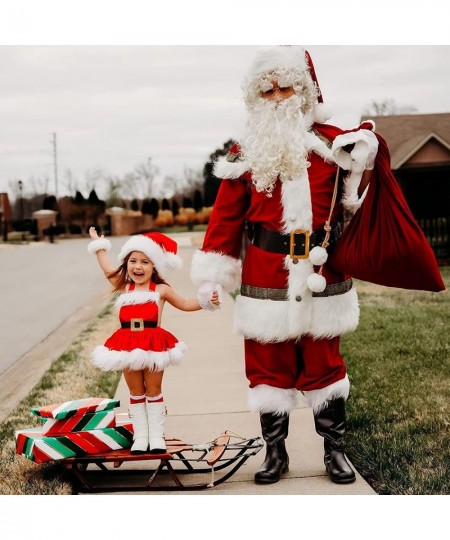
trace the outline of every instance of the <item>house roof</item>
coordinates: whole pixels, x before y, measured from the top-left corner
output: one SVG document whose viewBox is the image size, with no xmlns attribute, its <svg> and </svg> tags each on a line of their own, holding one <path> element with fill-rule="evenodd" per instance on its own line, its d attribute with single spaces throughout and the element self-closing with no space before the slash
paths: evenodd
<svg viewBox="0 0 450 540">
<path fill-rule="evenodd" d="M 440 113 L 438 114 L 420 114 L 381 116 L 377 116 L 373 117 L 367 116 L 362 117 L 361 122 L 369 119 L 374 120 L 376 127 L 376 131 L 387 141 L 391 155 L 391 165 L 394 170 L 397 169 L 407 162 L 411 157 L 433 139 L 435 140 L 450 152 L 450 113 Z"/>
</svg>

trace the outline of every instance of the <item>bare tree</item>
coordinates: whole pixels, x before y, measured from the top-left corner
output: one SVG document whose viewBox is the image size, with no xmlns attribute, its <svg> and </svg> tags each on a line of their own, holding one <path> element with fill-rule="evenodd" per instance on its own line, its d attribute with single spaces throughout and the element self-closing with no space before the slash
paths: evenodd
<svg viewBox="0 0 450 540">
<path fill-rule="evenodd" d="M 70 168 L 66 168 L 65 172 L 64 173 L 64 180 L 63 185 L 67 192 L 72 195 L 75 194 L 78 189 L 78 182 L 74 176 Z"/>
<path fill-rule="evenodd" d="M 372 100 L 371 104 L 366 107 L 363 111 L 363 116 L 387 116 L 405 114 L 412 114 L 417 112 L 417 108 L 413 106 L 405 105 L 402 106 L 397 104 L 394 99 L 387 99 L 387 98 L 381 101 Z"/>
<path fill-rule="evenodd" d="M 100 168 L 94 168 L 88 169 L 85 173 L 85 186 L 88 193 L 92 191 L 97 189 L 99 185 L 108 175 L 104 169 Z"/>
<path fill-rule="evenodd" d="M 141 163 L 135 166 L 134 171 L 137 180 L 140 185 L 141 192 L 140 195 L 143 195 L 139 198 L 150 198 L 154 196 L 153 189 L 154 191 L 154 183 L 156 178 L 159 173 L 158 167 L 153 164 L 151 160 L 153 158 L 148 158 L 147 163 Z"/>
</svg>

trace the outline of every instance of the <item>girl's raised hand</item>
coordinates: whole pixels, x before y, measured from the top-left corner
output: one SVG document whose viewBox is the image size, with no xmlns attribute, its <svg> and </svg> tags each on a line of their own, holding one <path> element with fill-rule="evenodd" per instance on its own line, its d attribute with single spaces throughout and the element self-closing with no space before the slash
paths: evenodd
<svg viewBox="0 0 450 540">
<path fill-rule="evenodd" d="M 89 228 L 89 234 L 92 240 L 95 240 L 99 238 L 98 234 L 95 228 L 93 226 Z"/>
</svg>

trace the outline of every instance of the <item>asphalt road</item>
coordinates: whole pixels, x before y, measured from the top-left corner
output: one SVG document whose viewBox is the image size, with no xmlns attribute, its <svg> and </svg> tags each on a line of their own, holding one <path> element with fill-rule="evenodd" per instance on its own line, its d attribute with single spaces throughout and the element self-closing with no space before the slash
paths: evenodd
<svg viewBox="0 0 450 540">
<path fill-rule="evenodd" d="M 86 248 L 90 238 L 59 240 L 54 243 L 42 242 L 19 245 L 0 244 L 0 418 L 13 397 L 16 402 L 19 393 L 25 395 L 50 365 L 67 347 L 92 318 L 96 317 L 110 299 L 110 288 L 94 257 L 88 254 Z M 113 261 L 124 241 L 123 237 L 113 237 L 112 241 L 113 247 L 111 260 Z"/>
</svg>

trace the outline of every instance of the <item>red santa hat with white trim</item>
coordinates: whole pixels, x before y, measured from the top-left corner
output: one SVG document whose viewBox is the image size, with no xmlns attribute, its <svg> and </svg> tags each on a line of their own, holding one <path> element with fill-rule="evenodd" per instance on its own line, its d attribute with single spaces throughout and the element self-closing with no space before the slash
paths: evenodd
<svg viewBox="0 0 450 540">
<path fill-rule="evenodd" d="M 310 54 L 303 47 L 294 45 L 283 45 L 262 48 L 258 51 L 246 78 L 247 86 L 251 86 L 251 82 L 262 74 L 286 70 L 305 72 L 315 86 L 317 93 L 317 101 L 313 109 L 313 117 L 316 122 L 323 123 L 327 121 L 332 115 L 331 109 L 328 105 L 324 104 L 322 94 L 318 82 L 313 63 Z"/>
<path fill-rule="evenodd" d="M 144 233 L 146 234 L 135 235 L 128 239 L 122 247 L 117 259 L 122 263 L 127 256 L 134 251 L 138 251 L 143 253 L 149 257 L 161 278 L 169 270 L 174 270 L 182 267 L 182 260 L 177 254 L 177 244 L 174 240 L 163 234 L 158 232 Z"/>
</svg>

